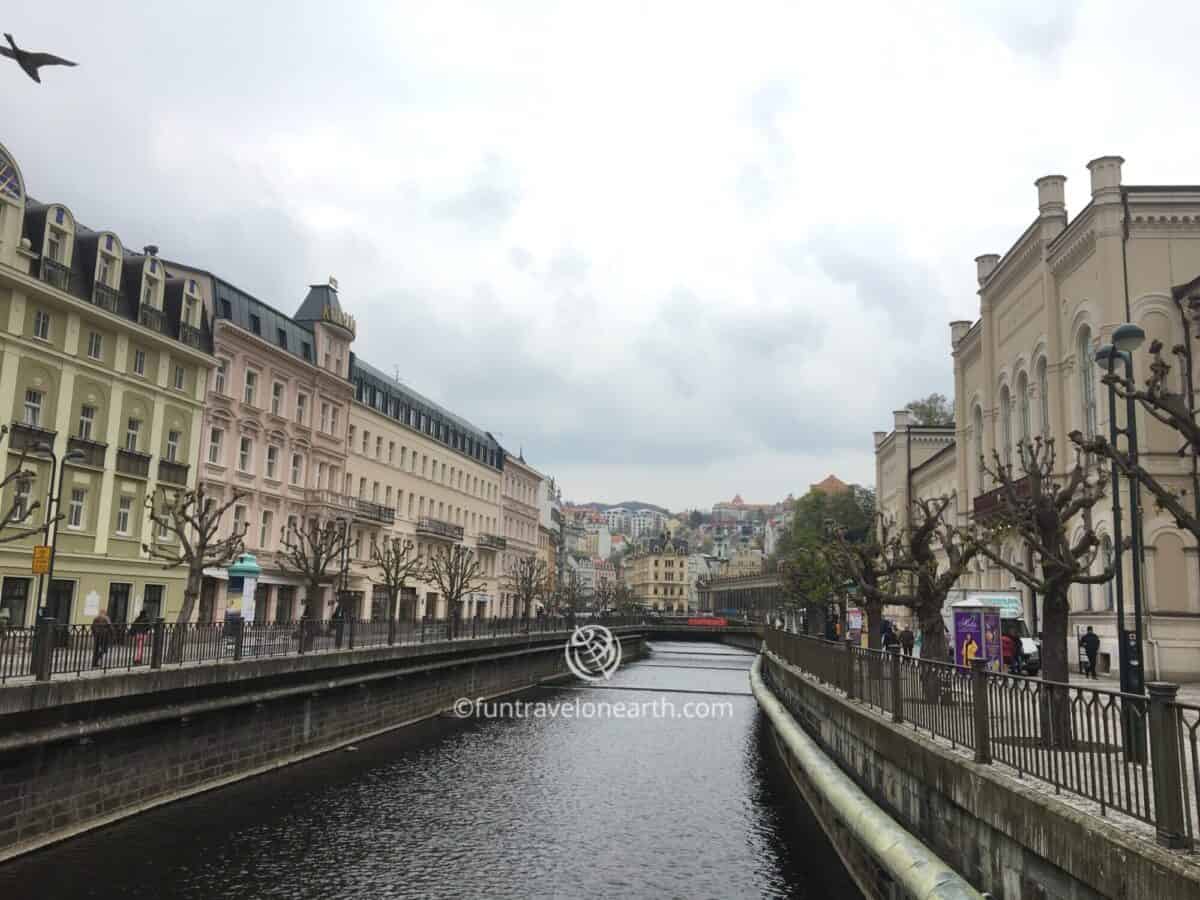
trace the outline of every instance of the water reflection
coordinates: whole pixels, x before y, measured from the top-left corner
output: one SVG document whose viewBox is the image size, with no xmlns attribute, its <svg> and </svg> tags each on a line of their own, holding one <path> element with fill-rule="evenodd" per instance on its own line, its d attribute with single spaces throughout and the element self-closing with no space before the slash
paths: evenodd
<svg viewBox="0 0 1200 900">
<path fill-rule="evenodd" d="M 832 898 L 857 896 L 816 824 L 790 804 L 772 760 L 764 758 L 763 721 L 747 688 L 750 655 L 717 645 L 662 643 L 649 660 L 619 670 L 606 690 L 542 690 L 530 699 L 661 700 L 676 707 L 676 718 L 439 720 L 232 787 L 177 803 L 0 867 L 0 895 L 4 897 L 255 898 L 665 898 Z M 727 718 L 699 720 L 678 717 L 686 701 L 729 703 Z"/>
</svg>

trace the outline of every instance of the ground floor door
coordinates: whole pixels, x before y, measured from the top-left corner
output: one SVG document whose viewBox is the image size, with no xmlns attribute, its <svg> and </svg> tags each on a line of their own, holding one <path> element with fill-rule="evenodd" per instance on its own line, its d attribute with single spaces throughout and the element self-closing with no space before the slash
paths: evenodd
<svg viewBox="0 0 1200 900">
<path fill-rule="evenodd" d="M 54 619 L 56 623 L 70 623 L 71 619 L 75 587 L 75 582 L 71 580 L 55 579 L 49 585 L 45 616 Z"/>
<path fill-rule="evenodd" d="M 2 588 L 0 588 L 0 607 L 9 611 L 8 621 L 12 627 L 25 627 L 32 579 L 27 577 L 13 577 L 9 576 L 4 578 Z"/>
<path fill-rule="evenodd" d="M 296 588 L 291 586 L 280 585 L 276 589 L 276 600 L 274 621 L 279 622 L 291 622 L 295 614 L 295 600 Z"/>
<path fill-rule="evenodd" d="M 388 617 L 388 613 L 389 599 L 387 589 L 384 585 L 374 585 L 372 589 L 371 604 L 371 621 L 386 621 Z"/>
<path fill-rule="evenodd" d="M 110 584 L 107 612 L 109 618 L 113 624 L 126 624 L 129 620 L 129 611 L 131 588 L 129 583 L 114 582 Z"/>
<path fill-rule="evenodd" d="M 218 589 L 216 579 L 205 577 L 202 582 L 201 591 L 199 601 L 198 622 L 204 624 L 212 623 L 214 619 L 217 593 Z"/>
</svg>

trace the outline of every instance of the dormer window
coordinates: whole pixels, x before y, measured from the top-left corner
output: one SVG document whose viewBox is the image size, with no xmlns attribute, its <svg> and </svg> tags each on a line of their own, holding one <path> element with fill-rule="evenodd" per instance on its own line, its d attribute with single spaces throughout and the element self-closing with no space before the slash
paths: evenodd
<svg viewBox="0 0 1200 900">
<path fill-rule="evenodd" d="M 45 254 L 47 258 L 55 262 L 63 262 L 65 239 L 65 234 L 59 229 L 51 227 L 48 234 L 47 238 Z M 59 213 L 61 217 L 61 209 Z"/>
</svg>

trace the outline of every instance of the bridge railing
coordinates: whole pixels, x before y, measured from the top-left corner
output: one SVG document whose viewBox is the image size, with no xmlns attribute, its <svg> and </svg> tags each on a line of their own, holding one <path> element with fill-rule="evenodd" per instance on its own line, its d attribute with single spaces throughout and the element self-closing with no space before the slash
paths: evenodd
<svg viewBox="0 0 1200 900">
<path fill-rule="evenodd" d="M 1200 707 L 1176 702 L 1177 684 L 1151 683 L 1148 697 L 989 671 L 984 660 L 975 660 L 970 668 L 772 629 L 766 633 L 766 649 L 799 670 L 900 723 L 969 750 L 978 764 L 1002 763 L 1021 777 L 1033 778 L 1052 787 L 1055 794 L 1067 792 L 1096 802 L 1102 816 L 1113 810 L 1155 826 L 1159 844 L 1177 849 L 1191 847 L 1200 821 Z"/>
</svg>

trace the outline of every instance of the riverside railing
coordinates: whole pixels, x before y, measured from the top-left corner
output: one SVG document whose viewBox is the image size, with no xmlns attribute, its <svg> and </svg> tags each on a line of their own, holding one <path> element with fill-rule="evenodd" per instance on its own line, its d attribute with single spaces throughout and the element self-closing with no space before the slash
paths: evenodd
<svg viewBox="0 0 1200 900">
<path fill-rule="evenodd" d="M 47 681 L 54 676 L 74 676 L 205 663 L 398 645 L 536 635 L 570 631 L 577 621 L 569 616 L 541 616 L 532 618 L 426 619 L 418 621 L 342 619 L 281 622 L 247 622 L 240 619 L 210 623 L 169 623 L 162 620 L 130 624 L 116 623 L 98 628 L 88 625 L 67 625 L 46 618 L 33 627 L 0 629 L 0 684 L 21 677 Z M 611 628 L 645 624 L 643 616 L 610 616 L 592 620 Z"/>
<path fill-rule="evenodd" d="M 1200 707 L 1176 702 L 1177 684 L 1149 683 L 1147 697 L 989 671 L 979 659 L 969 668 L 772 629 L 766 633 L 766 649 L 792 666 L 899 722 L 972 751 L 976 763 L 1003 763 L 1023 776 L 1049 784 L 1056 794 L 1066 792 L 1097 802 L 1102 816 L 1114 811 L 1154 825 L 1160 845 L 1180 849 L 1192 847 L 1200 802 Z"/>
</svg>

